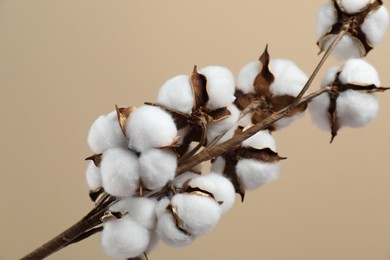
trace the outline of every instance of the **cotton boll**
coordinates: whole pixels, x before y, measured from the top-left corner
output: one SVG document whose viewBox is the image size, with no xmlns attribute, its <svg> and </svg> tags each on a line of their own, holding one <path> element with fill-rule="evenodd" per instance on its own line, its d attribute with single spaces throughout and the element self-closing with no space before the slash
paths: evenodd
<svg viewBox="0 0 390 260">
<path fill-rule="evenodd" d="M 252 147 L 258 149 L 270 148 L 271 150 L 276 151 L 276 144 L 275 140 L 268 130 L 263 130 L 258 132 L 254 135 L 247 139 L 242 142 L 242 146 L 245 147 Z"/>
<path fill-rule="evenodd" d="M 351 127 L 361 127 L 366 125 L 374 119 L 377 115 L 379 108 L 379 104 L 377 98 L 373 94 L 363 93 L 351 90 L 349 90 L 340 94 L 339 98 L 337 100 L 337 109 L 336 109 L 340 125 L 343 125 Z"/>
<path fill-rule="evenodd" d="M 157 217 L 161 216 L 161 215 L 166 213 L 167 212 L 167 208 L 171 200 L 166 197 L 165 197 L 163 198 L 157 202 L 155 209 L 155 213 Z"/>
<path fill-rule="evenodd" d="M 168 150 L 158 149 L 149 149 L 142 153 L 139 159 L 140 175 L 142 183 L 147 189 L 152 190 L 158 189 L 166 185 L 167 182 L 173 179 L 176 173 L 177 163 L 177 156 L 172 152 Z"/>
<path fill-rule="evenodd" d="M 253 93 L 255 92 L 254 87 L 254 81 L 260 71 L 261 65 L 262 64 L 258 61 L 254 61 L 247 64 L 240 70 L 237 81 L 237 88 L 240 90 L 245 94 L 249 93 Z"/>
<path fill-rule="evenodd" d="M 240 115 L 240 111 L 238 109 L 235 105 L 231 105 L 227 107 L 227 108 L 231 114 L 231 115 L 224 119 L 217 122 L 213 122 L 208 124 L 206 129 L 207 133 L 207 142 L 209 143 L 222 134 L 223 134 L 235 126 L 238 120 Z"/>
<path fill-rule="evenodd" d="M 172 144 L 172 143 L 177 135 L 177 130 L 173 119 L 170 114 L 158 107 L 146 105 L 140 107 L 131 113 L 127 125 L 126 130 L 127 136 L 130 136 L 129 141 L 129 147 L 139 152 L 142 152 L 148 149 L 166 146 Z"/>
<path fill-rule="evenodd" d="M 369 63 L 362 59 L 349 59 L 345 64 L 339 76 L 341 83 L 345 84 L 349 83 L 356 84 L 373 84 L 380 87 L 380 82 L 378 74 L 375 68 Z"/>
<path fill-rule="evenodd" d="M 126 259 L 139 256 L 145 252 L 149 244 L 150 239 L 150 235 L 149 231 L 145 228 L 138 224 L 130 218 L 125 216 L 124 218 L 118 219 L 110 220 L 104 223 L 104 228 L 101 235 L 101 245 L 105 253 L 109 256 L 119 258 Z"/>
<path fill-rule="evenodd" d="M 191 113 L 192 109 L 194 105 L 194 99 L 191 85 L 189 76 L 185 75 L 180 75 L 170 79 L 163 84 L 158 93 L 157 102 L 162 104 L 174 110 L 179 111 L 185 113 Z"/>
<path fill-rule="evenodd" d="M 88 166 L 86 173 L 86 178 L 88 186 L 90 190 L 95 190 L 101 187 L 102 185 L 102 177 L 99 168 L 95 166 L 95 164 L 91 161 Z"/>
<path fill-rule="evenodd" d="M 223 203 L 220 205 L 222 213 L 226 213 L 233 205 L 235 200 L 235 189 L 230 181 L 225 177 L 216 173 L 211 173 L 209 174 L 200 176 L 197 178 L 193 179 L 189 182 L 189 186 L 193 187 L 197 187 L 203 190 L 210 192 L 214 196 L 215 200 Z"/>
<path fill-rule="evenodd" d="M 352 14 L 361 11 L 370 4 L 371 0 L 341 0 L 341 4 L 343 9 L 349 14 Z"/>
<path fill-rule="evenodd" d="M 185 183 L 190 180 L 194 178 L 200 177 L 198 176 L 200 175 L 193 172 L 188 171 L 188 172 L 183 173 L 178 176 L 175 177 L 172 184 L 178 188 L 182 188 L 184 184 Z"/>
<path fill-rule="evenodd" d="M 309 104 L 308 109 L 312 119 L 315 124 L 321 129 L 328 132 L 331 131 L 331 128 L 329 115 L 328 110 L 330 102 L 329 94 L 325 93 L 321 95 L 314 98 Z"/>
<path fill-rule="evenodd" d="M 114 196 L 125 197 L 132 196 L 135 192 L 139 185 L 139 172 L 138 159 L 134 152 L 127 149 L 119 148 L 110 149 L 103 153 L 102 159 L 100 167 L 101 171 L 103 188 L 104 188 L 106 192 Z"/>
<path fill-rule="evenodd" d="M 211 166 L 211 171 L 215 173 L 222 174 L 224 173 L 225 165 L 226 165 L 226 161 L 222 156 L 218 156 L 214 161 Z"/>
<path fill-rule="evenodd" d="M 197 195 L 181 194 L 177 194 L 171 198 L 171 205 L 177 209 L 179 218 L 183 221 L 186 230 L 191 234 L 198 236 L 206 233 L 212 229 L 218 222 L 220 218 L 221 214 L 221 209 L 216 201 L 212 198 Z"/>
<path fill-rule="evenodd" d="M 155 199 L 139 197 L 132 197 L 130 198 L 121 199 L 121 200 L 110 207 L 110 210 L 118 212 L 128 212 L 127 216 L 142 226 L 150 230 L 154 228 L 156 223 L 156 219 L 155 210 L 157 203 Z"/>
<path fill-rule="evenodd" d="M 207 105 L 208 108 L 213 110 L 231 105 L 235 98 L 234 94 L 235 92 L 235 85 L 234 78 L 230 70 L 224 67 L 218 66 L 209 66 L 202 69 L 198 72 L 204 75 L 207 79 L 207 91 L 209 98 Z"/>
<path fill-rule="evenodd" d="M 275 78 L 274 82 L 270 86 L 270 91 L 275 95 L 284 95 L 297 96 L 304 86 L 308 79 L 304 72 L 299 68 L 297 67 L 295 63 L 289 60 L 285 59 L 274 59 L 270 61 L 270 65 L 271 71 Z"/>
<path fill-rule="evenodd" d="M 156 231 L 160 239 L 169 246 L 177 248 L 186 246 L 192 243 L 196 238 L 196 236 L 187 234 L 184 232 L 178 229 L 174 218 L 171 213 L 166 210 L 164 213 L 158 216 Z"/>
<path fill-rule="evenodd" d="M 87 141 L 89 145 L 91 150 L 95 153 L 101 153 L 110 148 L 119 147 L 126 147 L 128 142 L 120 127 L 117 117 L 116 111 L 114 111 L 105 116 L 101 116 L 95 120 L 90 129 L 88 135 Z"/>
<path fill-rule="evenodd" d="M 389 21 L 389 15 L 388 11 L 385 6 L 382 6 L 374 12 L 367 16 L 364 22 L 361 26 L 362 31 L 364 32 L 367 37 L 368 41 L 373 45 L 376 45 L 380 43 L 383 39 L 387 30 L 388 25 Z"/>
<path fill-rule="evenodd" d="M 357 44 L 354 39 L 350 36 L 345 34 L 333 50 L 332 53 L 337 59 L 342 60 L 346 60 L 350 58 L 358 58 L 362 56 L 361 52 Z M 327 39 L 325 44 L 323 49 L 327 49 L 337 37 L 337 35 L 331 35 L 326 38 Z"/>
<path fill-rule="evenodd" d="M 320 37 L 326 34 L 330 29 L 337 21 L 337 13 L 332 3 L 328 3 L 321 6 L 317 16 L 317 37 Z"/>
<path fill-rule="evenodd" d="M 258 188 L 263 185 L 272 181 L 276 180 L 278 176 L 280 164 L 278 163 L 267 163 L 251 159 L 242 159 L 237 162 L 236 169 L 237 175 L 239 178 L 240 183 L 245 190 L 250 189 L 254 189 Z"/>
</svg>

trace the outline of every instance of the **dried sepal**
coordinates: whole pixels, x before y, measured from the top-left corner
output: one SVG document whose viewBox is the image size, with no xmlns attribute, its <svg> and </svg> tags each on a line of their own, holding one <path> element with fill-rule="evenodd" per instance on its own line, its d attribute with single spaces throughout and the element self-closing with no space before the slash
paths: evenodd
<svg viewBox="0 0 390 260">
<path fill-rule="evenodd" d="M 278 162 L 281 160 L 287 159 L 286 157 L 282 157 L 278 155 L 279 154 L 275 152 L 270 149 L 271 148 L 258 149 L 250 147 L 243 147 L 239 149 L 238 148 L 237 154 L 240 158 L 247 159 L 251 159 L 258 160 L 263 162 L 270 163 Z"/>
<path fill-rule="evenodd" d="M 255 92 L 257 95 L 267 97 L 265 98 L 270 98 L 272 95 L 269 88 L 275 78 L 269 68 L 270 56 L 268 52 L 268 44 L 259 59 L 259 60 L 261 64 L 261 68 L 259 73 L 256 77 L 253 84 Z"/>
<path fill-rule="evenodd" d="M 121 129 L 124 135 L 126 135 L 126 126 L 129 115 L 136 109 L 136 107 L 132 107 L 120 108 L 116 105 L 115 105 L 118 121 Z"/>
<path fill-rule="evenodd" d="M 182 232 L 187 235 L 189 235 L 191 234 L 187 231 L 183 222 L 180 218 L 178 214 L 178 209 L 174 206 L 170 204 L 169 204 L 166 209 L 168 210 L 173 217 L 174 218 L 176 227 Z"/>
<path fill-rule="evenodd" d="M 90 190 L 89 192 L 89 196 L 92 201 L 92 202 L 96 202 L 96 201 L 103 192 L 104 194 L 104 189 L 101 187 L 98 188 L 93 190 Z"/>
<path fill-rule="evenodd" d="M 225 107 L 223 108 L 217 109 L 209 112 L 208 115 L 210 117 L 207 123 L 212 122 L 217 122 L 222 120 L 230 116 L 231 114 L 231 112 Z"/>
<path fill-rule="evenodd" d="M 192 73 L 190 77 L 190 80 L 192 88 L 194 99 L 194 106 L 193 110 L 196 110 L 197 108 L 204 107 L 207 103 L 209 99 L 207 92 L 207 80 L 205 76 L 197 72 L 197 66 L 195 65 Z"/>
<path fill-rule="evenodd" d="M 93 154 L 93 155 L 86 158 L 85 159 L 85 160 L 89 160 L 93 161 L 96 167 L 99 167 L 102 160 L 102 155 L 104 154 Z"/>
<path fill-rule="evenodd" d="M 107 210 L 100 219 L 101 222 L 103 223 L 113 219 L 120 219 L 127 215 L 129 213 L 127 212 L 119 212 L 108 210 Z"/>
</svg>

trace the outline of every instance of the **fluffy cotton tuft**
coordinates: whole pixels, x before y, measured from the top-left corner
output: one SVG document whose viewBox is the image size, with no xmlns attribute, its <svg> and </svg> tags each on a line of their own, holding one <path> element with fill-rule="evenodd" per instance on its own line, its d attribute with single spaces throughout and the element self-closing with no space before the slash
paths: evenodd
<svg viewBox="0 0 390 260">
<path fill-rule="evenodd" d="M 275 140 L 268 130 L 263 130 L 258 132 L 254 135 L 242 142 L 242 146 L 245 147 L 252 147 L 258 149 L 270 148 L 271 150 L 276 151 L 276 144 Z"/>
<path fill-rule="evenodd" d="M 141 179 L 142 183 L 146 188 L 151 190 L 158 189 L 166 185 L 167 182 L 173 179 L 176 173 L 177 163 L 177 156 L 172 152 L 168 150 L 158 149 L 150 149 L 143 152 L 139 158 L 140 174 Z"/>
<path fill-rule="evenodd" d="M 172 109 L 185 113 L 191 113 L 192 109 L 194 105 L 194 99 L 191 85 L 189 76 L 185 75 L 180 75 L 170 79 L 163 84 L 160 89 L 157 98 L 157 102 L 162 104 Z"/>
<path fill-rule="evenodd" d="M 253 93 L 255 92 L 253 84 L 255 79 L 259 72 L 261 67 L 261 63 L 258 61 L 254 61 L 247 64 L 240 70 L 237 81 L 237 88 L 246 94 L 249 93 Z"/>
<path fill-rule="evenodd" d="M 158 107 L 146 105 L 140 107 L 131 113 L 128 121 L 127 122 L 126 132 L 129 137 L 129 147 L 139 152 L 142 152 L 148 149 L 166 146 L 172 144 L 172 143 L 177 135 L 177 130 L 173 119 L 170 114 Z"/>
<path fill-rule="evenodd" d="M 101 235 L 101 245 L 104 251 L 107 255 L 112 257 L 126 259 L 139 256 L 145 252 L 149 244 L 150 239 L 150 235 L 149 231 L 145 228 L 138 224 L 130 218 L 125 216 L 124 218 L 111 220 L 104 223 L 104 228 Z"/>
<path fill-rule="evenodd" d="M 157 203 L 157 201 L 153 199 L 140 197 L 133 197 L 129 198 L 126 198 L 119 201 L 110 207 L 110 210 L 118 212 L 128 212 L 127 216 L 142 226 L 150 230 L 154 228 L 156 223 L 156 219 L 155 210 Z"/>
<path fill-rule="evenodd" d="M 241 185 L 245 190 L 250 189 L 254 189 L 258 188 L 263 185 L 272 181 L 276 180 L 278 176 L 280 164 L 278 163 L 267 163 L 251 159 L 242 159 L 238 161 L 236 167 L 236 171 Z"/>
<path fill-rule="evenodd" d="M 99 168 L 95 166 L 95 164 L 91 161 L 88 166 L 86 172 L 86 179 L 88 186 L 90 190 L 94 190 L 99 188 L 102 187 L 102 177 Z"/>
<path fill-rule="evenodd" d="M 366 125 L 372 121 L 377 115 L 379 108 L 379 104 L 377 98 L 373 94 L 365 93 L 361 93 L 353 90 L 349 90 L 340 94 L 339 98 L 337 100 L 337 109 L 336 109 L 340 125 L 344 126 L 343 125 L 351 127 L 361 127 Z"/>
<path fill-rule="evenodd" d="M 218 156 L 213 162 L 211 166 L 211 171 L 215 173 L 222 174 L 224 173 L 225 165 L 226 165 L 226 161 L 222 156 Z"/>
<path fill-rule="evenodd" d="M 354 84 L 373 84 L 380 87 L 380 82 L 378 74 L 375 68 L 369 63 L 362 59 L 349 59 L 343 67 L 341 72 L 339 76 L 341 83 L 345 84 L 349 83 Z"/>
<path fill-rule="evenodd" d="M 98 117 L 94 122 L 91 127 L 89 131 L 87 141 L 89 145 L 91 150 L 95 153 L 101 153 L 110 148 L 119 147 L 126 147 L 128 142 L 127 138 L 126 138 L 121 129 L 118 121 L 116 111 L 113 111 L 107 115 Z"/>
<path fill-rule="evenodd" d="M 351 58 L 357 58 L 361 57 L 361 52 L 357 44 L 354 39 L 350 36 L 349 35 L 345 35 L 339 42 L 333 50 L 332 53 L 337 59 L 341 60 L 345 60 Z M 326 50 L 336 38 L 338 36 L 334 35 L 331 35 L 327 37 L 327 39 L 326 43 L 324 47 Z"/>
<path fill-rule="evenodd" d="M 230 70 L 224 67 L 218 66 L 209 66 L 202 69 L 198 72 L 204 75 L 207 79 L 207 90 L 209 98 L 207 105 L 208 108 L 213 110 L 231 105 L 235 98 L 234 94 L 235 92 L 235 84 L 233 75 Z"/>
<path fill-rule="evenodd" d="M 178 188 L 182 188 L 185 183 L 190 180 L 196 178 L 200 175 L 193 172 L 188 171 L 188 172 L 183 173 L 176 177 L 175 178 L 173 181 L 173 185 Z"/>
<path fill-rule="evenodd" d="M 357 12 L 361 11 L 370 4 L 371 0 L 341 0 L 341 4 L 343 9 L 349 14 L 357 13 Z"/>
<path fill-rule="evenodd" d="M 381 6 L 379 9 L 372 13 L 367 16 L 364 22 L 361 27 L 362 31 L 366 34 L 368 40 L 372 45 L 376 45 L 380 43 L 383 39 L 387 30 L 387 29 L 389 22 L 389 15 L 388 11 L 385 6 Z"/>
<path fill-rule="evenodd" d="M 327 3 L 321 6 L 317 16 L 317 37 L 319 38 L 326 34 L 330 29 L 337 21 L 337 13 L 332 3 Z"/>
<path fill-rule="evenodd" d="M 196 236 L 187 234 L 177 228 L 174 216 L 166 210 L 162 214 L 158 216 L 156 231 L 160 239 L 169 246 L 177 248 L 186 246 L 192 243 L 196 238 Z"/>
<path fill-rule="evenodd" d="M 122 197 L 128 197 L 132 196 L 135 192 L 139 185 L 139 172 L 138 159 L 135 153 L 127 149 L 119 148 L 110 149 L 103 153 L 102 159 L 100 167 L 101 171 L 103 188 L 104 188 L 106 192 L 112 195 Z"/>
<path fill-rule="evenodd" d="M 191 234 L 198 236 L 206 233 L 212 229 L 218 222 L 220 218 L 221 214 L 221 209 L 216 201 L 212 198 L 203 196 L 184 194 L 177 194 L 171 198 L 171 205 L 177 208 L 179 217 L 183 222 L 187 231 Z"/>
<path fill-rule="evenodd" d="M 315 124 L 321 129 L 328 132 L 331 130 L 330 120 L 330 116 L 328 112 L 330 101 L 329 95 L 326 93 L 323 94 L 314 98 L 309 104 L 308 109 L 312 119 Z"/>
<path fill-rule="evenodd" d="M 207 132 L 207 142 L 209 143 L 222 134 L 226 133 L 229 130 L 235 126 L 239 118 L 240 114 L 240 112 L 238 108 L 234 105 L 231 105 L 226 108 L 230 111 L 231 115 L 221 121 L 209 123 L 206 130 Z"/>
<path fill-rule="evenodd" d="M 274 82 L 270 86 L 270 91 L 275 95 L 284 95 L 297 96 L 304 86 L 308 79 L 305 73 L 293 62 L 289 60 L 285 59 L 274 59 L 270 61 L 270 67 L 271 71 L 275 78 Z"/>
<path fill-rule="evenodd" d="M 231 182 L 225 177 L 216 173 L 212 173 L 200 176 L 197 178 L 193 179 L 188 183 L 192 187 L 197 187 L 203 190 L 210 192 L 214 196 L 215 200 L 222 203 L 220 206 L 222 211 L 222 213 L 226 213 L 233 205 L 235 200 L 235 190 Z"/>
</svg>

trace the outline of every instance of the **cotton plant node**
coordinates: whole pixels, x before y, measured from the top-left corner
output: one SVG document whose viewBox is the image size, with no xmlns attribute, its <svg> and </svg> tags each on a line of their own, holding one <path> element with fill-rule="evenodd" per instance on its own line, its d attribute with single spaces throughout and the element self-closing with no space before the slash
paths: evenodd
<svg viewBox="0 0 390 260">
<path fill-rule="evenodd" d="M 381 0 L 334 0 L 320 8 L 317 29 L 321 39 L 317 42 L 324 54 L 309 77 L 293 62 L 287 59 L 271 59 L 267 46 L 257 61 L 250 62 L 239 71 L 236 84 L 232 71 L 222 66 L 211 66 L 199 69 L 195 65 L 190 75 L 178 75 L 168 80 L 161 86 L 155 102 L 146 102 L 140 107 L 127 106 L 123 107 L 115 106 L 115 110 L 96 119 L 89 130 L 87 141 L 93 154 L 85 159 L 89 162 L 86 175 L 90 198 L 95 206 L 79 222 L 21 259 L 42 259 L 67 246 L 83 240 L 97 233 L 101 233 L 101 247 L 108 256 L 124 259 L 144 260 L 160 241 L 172 247 L 187 246 L 214 228 L 219 221 L 234 205 L 236 194 L 240 194 L 242 203 L 248 191 L 256 189 L 279 178 L 280 162 L 286 158 L 278 154 L 272 132 L 281 130 L 300 118 L 308 108 L 315 124 L 332 135 L 332 141 L 343 127 L 363 127 L 375 118 L 379 109 L 379 102 L 375 95 L 390 89 L 381 85 L 378 74 L 374 67 L 362 59 L 382 39 L 388 23 L 388 13 Z M 347 58 L 343 66 L 329 69 L 319 89 L 310 93 L 306 93 L 331 53 Z M 211 161 L 211 170 L 202 169 L 201 163 Z"/>
</svg>

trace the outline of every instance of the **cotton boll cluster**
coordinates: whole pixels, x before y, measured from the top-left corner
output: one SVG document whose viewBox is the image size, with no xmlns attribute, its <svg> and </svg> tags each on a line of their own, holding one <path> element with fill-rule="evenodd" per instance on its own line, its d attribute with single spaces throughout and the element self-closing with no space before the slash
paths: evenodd
<svg viewBox="0 0 390 260">
<path fill-rule="evenodd" d="M 341 31 L 343 26 L 348 24 L 349 28 L 346 35 L 342 38 L 333 51 L 333 53 L 338 59 L 358 58 L 367 54 L 372 48 L 380 43 L 383 39 L 389 23 L 389 15 L 387 9 L 383 6 L 381 1 L 359 0 L 344 0 L 338 1 L 335 0 L 322 6 L 319 11 L 317 18 L 317 36 L 320 40 L 318 41 L 319 47 L 323 50 L 327 49 L 336 38 L 338 33 Z"/>
<path fill-rule="evenodd" d="M 322 129 L 326 131 L 331 130 L 334 137 L 337 133 L 338 128 L 345 126 L 354 127 L 361 127 L 366 125 L 372 121 L 377 115 L 379 107 L 378 100 L 374 94 L 375 88 L 380 86 L 380 81 L 377 72 L 373 66 L 361 59 L 351 59 L 346 62 L 344 66 L 340 68 L 331 68 L 327 73 L 321 87 L 332 86 L 332 92 L 323 94 L 312 100 L 309 106 L 309 110 L 312 116 L 313 121 Z"/>
</svg>

